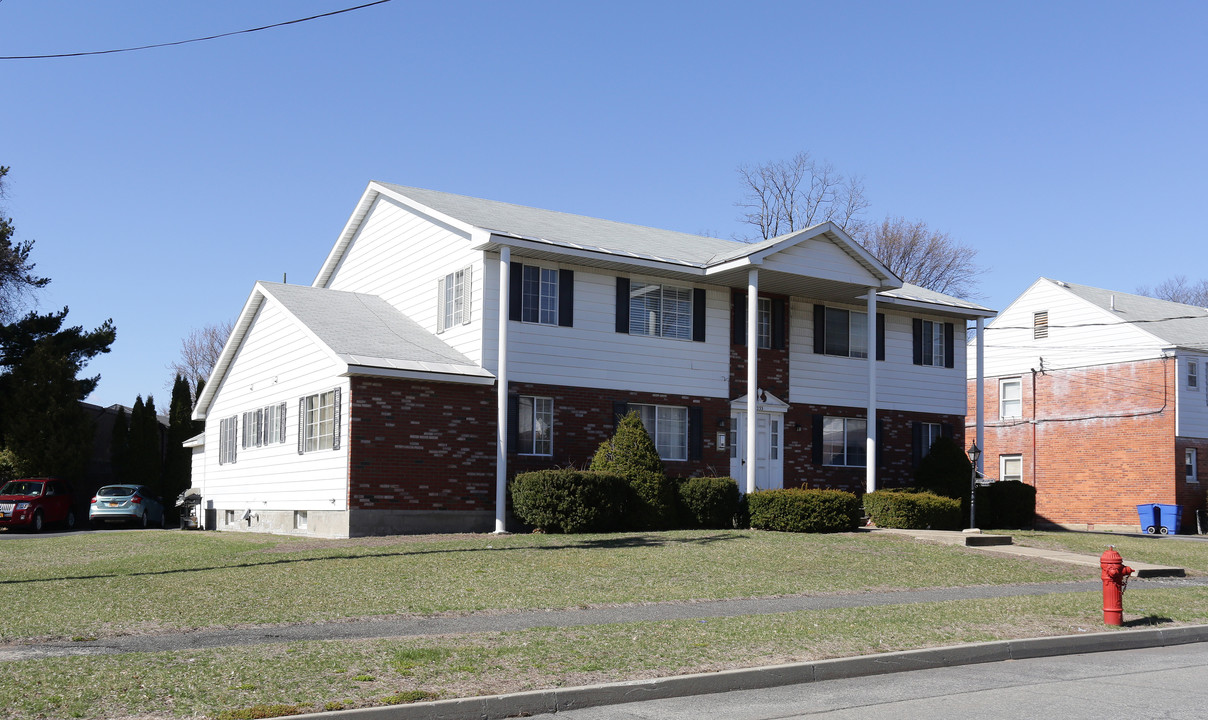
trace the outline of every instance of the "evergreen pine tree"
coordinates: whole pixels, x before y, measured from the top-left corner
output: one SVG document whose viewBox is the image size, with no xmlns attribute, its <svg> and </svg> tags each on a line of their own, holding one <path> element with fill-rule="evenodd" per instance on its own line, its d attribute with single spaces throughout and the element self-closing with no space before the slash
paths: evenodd
<svg viewBox="0 0 1208 720">
<path fill-rule="evenodd" d="M 191 451 L 183 446 L 184 442 L 194 435 L 194 423 L 191 418 L 191 400 L 188 382 L 179 373 L 174 381 L 169 412 L 169 424 L 163 476 L 164 480 L 163 494 L 166 504 L 172 507 L 176 497 L 190 486 L 191 462 Z"/>
<path fill-rule="evenodd" d="M 129 421 L 124 407 L 120 406 L 113 424 L 110 445 L 110 464 L 114 482 L 119 483 L 128 482 L 129 440 Z"/>
<path fill-rule="evenodd" d="M 145 485 L 156 495 L 163 495 L 162 483 L 163 447 L 160 425 L 156 414 L 153 396 L 149 396 L 145 404 L 140 395 L 137 399 L 131 414 L 129 442 L 129 459 L 128 463 L 130 482 Z"/>
</svg>

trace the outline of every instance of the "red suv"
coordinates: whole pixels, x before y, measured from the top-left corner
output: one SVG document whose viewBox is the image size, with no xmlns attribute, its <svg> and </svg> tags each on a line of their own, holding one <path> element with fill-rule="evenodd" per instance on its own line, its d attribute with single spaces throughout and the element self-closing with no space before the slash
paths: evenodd
<svg viewBox="0 0 1208 720">
<path fill-rule="evenodd" d="M 66 482 L 51 478 L 35 478 L 10 481 L 0 488 L 0 527 L 22 526 L 39 533 L 47 524 L 60 523 L 68 529 L 73 529 L 75 521 L 71 488 Z"/>
</svg>

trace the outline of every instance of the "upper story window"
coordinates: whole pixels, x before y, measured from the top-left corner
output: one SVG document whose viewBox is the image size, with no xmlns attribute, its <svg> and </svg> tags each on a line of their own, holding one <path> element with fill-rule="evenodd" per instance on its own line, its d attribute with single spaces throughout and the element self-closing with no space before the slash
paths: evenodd
<svg viewBox="0 0 1208 720">
<path fill-rule="evenodd" d="M 772 348 L 772 328 L 773 324 L 772 315 L 772 302 L 770 298 L 758 298 L 758 303 L 757 316 L 758 320 L 757 335 L 757 348 Z"/>
<path fill-rule="evenodd" d="M 280 403 L 244 413 L 242 419 L 243 424 L 241 445 L 243 449 L 285 442 L 286 403 Z"/>
<path fill-rule="evenodd" d="M 219 464 L 227 464 L 236 462 L 236 448 L 238 441 L 238 416 L 233 416 L 219 421 Z"/>
<path fill-rule="evenodd" d="M 308 396 L 300 399 L 299 426 L 299 453 L 339 449 L 340 415 L 340 388 Z"/>
<path fill-rule="evenodd" d="M 573 325 L 574 271 L 566 269 L 554 269 L 512 261 L 510 265 L 509 286 L 509 320 L 529 323 L 569 327 Z"/>
<path fill-rule="evenodd" d="M 914 365 L 946 367 L 950 368 L 955 367 L 954 336 L 954 323 L 946 323 L 914 318 L 913 325 Z"/>
<path fill-rule="evenodd" d="M 1005 378 L 1000 380 L 999 406 L 1001 419 L 1022 418 L 1022 384 L 1020 378 Z"/>
<path fill-rule="evenodd" d="M 1198 389 L 1198 362 L 1194 360 L 1189 360 L 1187 366 L 1187 389 L 1194 390 Z"/>
<path fill-rule="evenodd" d="M 437 333 L 442 332 L 448 328 L 458 325 L 468 324 L 470 320 L 470 301 L 472 285 L 472 270 L 470 266 L 451 273 L 440 279 L 438 285 Z"/>
<path fill-rule="evenodd" d="M 868 316 L 866 312 L 853 311 L 819 305 L 814 305 L 814 353 L 834 356 L 868 358 Z M 884 360 L 884 349 L 885 321 L 883 313 L 876 313 L 876 360 Z"/>
<path fill-rule="evenodd" d="M 616 332 L 628 334 L 671 338 L 703 342 L 705 338 L 705 289 L 631 280 L 627 277 L 616 277 Z"/>
<path fill-rule="evenodd" d="M 756 317 L 756 346 L 761 349 L 782 349 L 786 348 L 787 312 L 787 300 L 783 298 L 758 297 Z M 747 292 L 735 290 L 731 296 L 732 334 L 731 343 L 737 345 L 746 345 L 748 341 L 747 332 Z"/>
<path fill-rule="evenodd" d="M 653 440 L 662 460 L 688 460 L 688 407 L 639 404 L 631 404 L 627 407 L 638 413 L 647 432 Z"/>
<path fill-rule="evenodd" d="M 1048 337 L 1049 331 L 1048 311 L 1040 311 L 1033 313 L 1033 325 L 1034 339 L 1044 339 Z"/>
</svg>

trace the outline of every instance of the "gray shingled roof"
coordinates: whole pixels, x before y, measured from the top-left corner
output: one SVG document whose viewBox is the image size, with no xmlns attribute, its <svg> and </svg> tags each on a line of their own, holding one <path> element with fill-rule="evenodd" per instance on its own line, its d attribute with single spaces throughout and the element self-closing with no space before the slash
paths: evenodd
<svg viewBox="0 0 1208 720">
<path fill-rule="evenodd" d="M 261 286 L 339 357 L 350 365 L 369 367 L 492 377 L 492 376 L 378 296 L 306 286 L 260 282 Z"/>
<path fill-rule="evenodd" d="M 1073 294 L 1154 335 L 1173 346 L 1202 349 L 1208 348 L 1208 309 L 1134 294 L 1120 292 L 1060 281 L 1050 280 Z"/>
<path fill-rule="evenodd" d="M 642 226 L 418 188 L 384 183 L 378 183 L 437 211 L 472 225 L 506 236 L 539 239 L 571 247 L 606 250 L 611 252 L 703 267 L 720 258 L 752 251 L 759 247 L 740 242 Z"/>
<path fill-rule="evenodd" d="M 905 282 L 901 288 L 883 291 L 877 295 L 888 298 L 928 303 L 963 309 L 982 311 L 993 315 L 995 311 L 973 302 L 937 292 Z"/>
</svg>

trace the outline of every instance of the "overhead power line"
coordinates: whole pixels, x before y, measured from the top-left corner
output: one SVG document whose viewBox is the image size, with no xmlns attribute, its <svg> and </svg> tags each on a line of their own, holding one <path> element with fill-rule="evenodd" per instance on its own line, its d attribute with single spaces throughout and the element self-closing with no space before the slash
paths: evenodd
<svg viewBox="0 0 1208 720">
<path fill-rule="evenodd" d="M 364 4 L 302 18 L 241 30 L 183 40 L 116 49 L 49 54 L 14 56 L 0 56 L 0 60 L 23 60 L 61 58 L 121 53 L 150 49 L 174 46 L 207 41 L 231 36 L 256 32 L 310 21 L 329 17 L 391 2 L 393 0 L 376 0 Z"/>
</svg>

